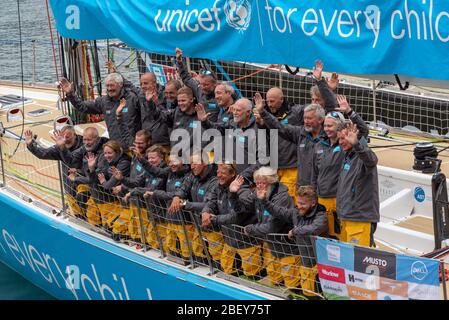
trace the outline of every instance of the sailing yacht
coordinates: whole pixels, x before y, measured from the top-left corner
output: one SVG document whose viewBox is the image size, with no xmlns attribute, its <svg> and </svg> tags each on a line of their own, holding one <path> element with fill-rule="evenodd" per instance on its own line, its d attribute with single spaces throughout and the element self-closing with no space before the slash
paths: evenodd
<svg viewBox="0 0 449 320">
<path fill-rule="evenodd" d="M 87 127 L 94 125 L 103 137 L 108 135 L 104 121 L 88 123 L 71 109 L 63 94 L 54 87 L 27 86 L 10 83 L 0 83 L 1 120 L 2 124 L 0 210 L 0 260 L 51 295 L 60 299 L 111 299 L 116 300 L 145 299 L 276 299 L 307 298 L 287 288 L 268 284 L 264 281 L 224 273 L 210 262 L 185 261 L 146 244 L 129 241 L 114 242 L 108 232 L 74 216 L 65 200 L 61 163 L 37 159 L 27 151 L 23 137 L 24 130 L 31 129 L 40 145 L 48 148 L 54 144 L 50 134 L 67 124 L 74 124 L 78 135 Z M 299 86 L 312 83 L 304 68 L 293 74 L 267 63 L 299 65 L 298 53 L 280 55 L 276 41 L 286 46 L 293 38 L 269 39 L 263 28 L 294 30 L 298 23 L 293 21 L 296 12 L 306 12 L 307 8 L 284 8 L 275 5 L 266 13 L 258 5 L 258 1 L 226 1 L 227 12 L 213 1 L 203 6 L 186 1 L 180 5 L 185 11 L 178 10 L 168 1 L 147 0 L 143 1 L 99 2 L 93 5 L 81 1 L 75 5 L 68 1 L 50 0 L 57 27 L 59 46 L 55 46 L 55 64 L 61 75 L 74 80 L 77 92 L 85 99 L 92 99 L 102 93 L 97 43 L 83 40 L 121 39 L 125 45 L 120 50 L 137 49 L 136 55 L 140 66 L 157 73 L 164 82 L 175 74 L 171 58 L 175 46 L 183 47 L 190 56 L 201 57 L 190 62 L 216 71 L 226 81 L 234 81 L 236 88 L 249 93 L 264 89 L 244 80 L 251 75 L 272 83 L 289 84 L 285 89 L 293 97 Z M 379 189 L 381 218 L 375 236 L 378 249 L 388 253 L 445 260 L 448 251 L 446 240 L 449 236 L 447 186 L 445 175 L 449 172 L 449 164 L 444 160 L 449 154 L 448 141 L 442 132 L 447 131 L 446 118 L 441 118 L 440 132 L 426 132 L 411 126 L 399 128 L 381 121 L 370 114 L 370 145 L 378 156 Z M 417 95 L 394 91 L 382 90 L 379 85 L 361 86 L 343 82 L 339 85 L 357 101 L 357 93 L 368 92 L 375 98 L 384 95 L 400 100 L 416 101 Z M 358 61 L 342 66 L 323 54 L 320 59 L 329 61 L 329 70 L 342 70 L 341 74 L 357 73 L 380 79 L 385 69 L 352 70 Z M 402 69 L 389 72 L 404 80 L 428 83 L 428 74 Z M 157 29 L 158 10 L 175 10 L 163 23 L 172 27 L 162 31 Z M 438 158 L 416 159 L 416 152 L 429 149 L 438 151 Z M 440 107 L 447 114 L 447 101 L 437 98 L 428 98 L 426 103 Z M 107 43 L 107 54 L 109 59 L 112 44 Z M 402 116 L 394 114 L 399 122 L 404 123 Z M 137 21 L 147 21 L 147 24 L 132 25 Z M 448 79 L 437 78 L 440 86 Z M 279 17 L 283 17 L 285 29 L 280 25 Z M 434 121 L 426 118 L 423 127 Z M 325 298 L 322 292 L 316 292 L 316 297 Z M 253 50 L 244 51 L 245 42 Z M 255 48 L 263 49 L 254 57 Z M 388 108 L 381 108 L 389 118 Z M 151 58 L 149 64 L 142 56 Z M 153 8 L 149 14 L 145 8 Z"/>
</svg>

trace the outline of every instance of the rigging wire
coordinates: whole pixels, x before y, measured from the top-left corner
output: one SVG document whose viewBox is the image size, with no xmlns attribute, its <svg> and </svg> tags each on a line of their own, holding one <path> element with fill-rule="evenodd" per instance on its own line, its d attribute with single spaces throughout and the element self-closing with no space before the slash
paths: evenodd
<svg viewBox="0 0 449 320">
<path fill-rule="evenodd" d="M 59 77 L 58 66 L 56 56 L 56 52 L 54 42 L 53 32 L 51 23 L 49 6 L 48 1 L 49 0 L 46 0 L 46 5 L 48 22 L 49 26 L 51 40 L 52 46 L 52 50 L 55 68 L 57 81 L 59 81 Z"/>
<path fill-rule="evenodd" d="M 24 89 L 24 79 L 23 58 L 23 54 L 22 37 L 21 20 L 20 9 L 20 5 L 19 0 L 17 0 L 18 22 L 19 31 L 20 47 L 20 54 L 21 76 L 21 92 L 22 98 L 21 96 L 22 102 L 22 125 L 20 137 L 21 137 L 19 141 L 18 139 L 17 145 L 14 151 L 11 156 L 12 157 L 14 156 L 18 149 L 23 138 L 24 131 L 25 127 L 25 116 Z"/>
</svg>

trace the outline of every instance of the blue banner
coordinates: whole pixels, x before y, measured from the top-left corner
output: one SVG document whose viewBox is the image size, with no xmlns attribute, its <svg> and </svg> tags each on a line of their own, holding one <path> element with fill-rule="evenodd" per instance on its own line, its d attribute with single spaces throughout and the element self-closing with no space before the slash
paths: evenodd
<svg viewBox="0 0 449 320">
<path fill-rule="evenodd" d="M 132 47 L 161 54 L 174 54 L 175 47 L 182 47 L 186 56 L 225 60 L 233 60 L 260 63 L 276 63 L 311 68 L 317 58 L 325 62 L 326 70 L 342 73 L 363 74 L 400 74 L 414 77 L 438 80 L 449 80 L 449 57 L 447 53 L 449 38 L 449 5 L 447 1 L 377 0 L 326 1 L 322 0 L 293 1 L 283 0 L 216 0 L 204 1 L 182 0 L 117 0 L 113 1 L 93 0 L 50 0 L 59 32 L 65 37 L 85 40 L 96 39 L 118 38 Z"/>
<path fill-rule="evenodd" d="M 439 261 L 418 257 L 407 256 L 364 247 L 357 246 L 319 237 L 316 241 L 317 267 L 321 285 L 325 296 L 329 299 L 381 300 L 404 300 L 408 299 L 419 300 L 440 300 L 439 273 Z"/>
</svg>

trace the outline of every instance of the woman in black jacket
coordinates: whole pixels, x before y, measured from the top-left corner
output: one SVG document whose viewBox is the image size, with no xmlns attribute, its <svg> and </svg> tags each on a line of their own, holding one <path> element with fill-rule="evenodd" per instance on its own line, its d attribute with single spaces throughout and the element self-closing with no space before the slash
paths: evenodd
<svg viewBox="0 0 449 320">
<path fill-rule="evenodd" d="M 114 140 L 110 140 L 103 145 L 103 152 L 98 155 L 88 153 L 87 158 L 88 170 L 87 174 L 91 191 L 91 197 L 100 211 L 102 227 L 111 228 L 113 223 L 120 215 L 122 209 L 116 197 L 112 192 L 114 187 L 121 183 L 113 177 L 113 172 L 114 168 L 118 168 L 126 177 L 129 173 L 130 164 L 129 157 L 123 151 L 119 143 Z"/>
</svg>

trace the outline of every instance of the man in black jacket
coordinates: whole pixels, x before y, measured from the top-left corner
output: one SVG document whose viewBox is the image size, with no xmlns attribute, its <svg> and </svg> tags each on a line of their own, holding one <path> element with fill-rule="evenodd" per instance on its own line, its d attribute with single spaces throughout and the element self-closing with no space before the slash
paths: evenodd
<svg viewBox="0 0 449 320">
<path fill-rule="evenodd" d="M 76 170 L 71 170 L 69 165 L 64 162 L 59 151 L 58 145 L 55 145 L 49 148 L 44 148 L 37 143 L 31 130 L 26 130 L 24 134 L 27 147 L 30 152 L 39 159 L 50 160 L 56 160 L 61 161 L 62 173 L 62 181 L 66 195 L 66 200 L 70 208 L 74 215 L 81 218 L 85 218 L 86 203 L 89 196 L 88 187 L 72 182 L 69 178 L 71 172 L 76 172 Z M 83 142 L 82 136 L 77 135 L 73 126 L 64 126 L 59 132 L 55 132 L 54 136 L 52 137 L 56 142 L 58 139 L 60 144 L 64 144 L 64 148 L 65 148 L 72 152 L 82 146 Z"/>
<path fill-rule="evenodd" d="M 242 270 L 244 275 L 255 279 L 259 279 L 263 273 L 262 252 L 261 241 L 243 234 L 243 228 L 248 225 L 256 223 L 257 219 L 256 215 L 239 204 L 238 199 L 240 194 L 247 192 L 247 185 L 243 186 L 244 182 L 244 178 L 238 175 L 234 164 L 218 164 L 218 174 L 219 186 L 214 191 L 211 197 L 203 210 L 202 217 L 203 228 L 218 228 L 222 230 L 224 241 L 220 262 L 222 269 L 225 273 L 236 275 L 240 275 L 240 270 Z"/>
<path fill-rule="evenodd" d="M 116 111 L 119 106 L 122 99 L 125 99 L 126 105 L 122 112 L 124 120 L 129 128 L 132 137 L 141 127 L 140 118 L 140 110 L 138 98 L 135 93 L 130 90 L 123 89 L 123 77 L 117 73 L 111 73 L 106 78 L 107 95 L 98 97 L 92 101 L 83 101 L 74 93 L 72 85 L 67 79 L 63 78 L 60 82 L 60 87 L 67 95 L 68 99 L 75 109 L 83 113 L 92 114 L 99 114 L 104 116 L 105 121 L 110 139 L 119 141 L 123 149 L 127 150 L 129 146 L 129 141 L 124 141 L 116 118 Z"/>
<path fill-rule="evenodd" d="M 218 118 L 219 110 L 215 96 L 215 92 L 214 91 L 217 85 L 217 80 L 212 72 L 208 70 L 201 70 L 199 75 L 198 75 L 197 79 L 193 79 L 184 62 L 183 61 L 182 50 L 178 48 L 176 50 L 176 63 L 178 70 L 180 76 L 185 86 L 191 88 L 198 103 L 201 103 L 210 114 L 211 112 L 211 121 L 216 122 Z"/>
<path fill-rule="evenodd" d="M 83 145 L 75 150 L 70 150 L 65 147 L 64 143 L 58 143 L 59 137 L 57 141 L 56 140 L 62 161 L 68 165 L 72 169 L 69 175 L 69 180 L 74 184 L 79 185 L 78 190 L 83 186 L 84 191 L 91 189 L 89 185 L 90 181 L 88 177 L 88 167 L 86 157 L 90 152 L 95 155 L 99 155 L 102 151 L 103 144 L 105 144 L 108 140 L 107 138 L 99 137 L 99 131 L 94 127 L 86 127 L 83 132 Z M 92 197 L 89 197 L 86 203 L 86 216 L 88 222 L 94 225 L 101 225 L 100 213 Z M 76 168 L 80 174 L 77 174 Z"/>
<path fill-rule="evenodd" d="M 187 233 L 187 238 L 191 243 L 194 256 L 198 258 L 205 258 L 204 247 L 200 237 L 200 231 L 195 227 L 201 225 L 199 216 L 211 195 L 213 190 L 217 188 L 216 165 L 208 163 L 208 158 L 200 153 L 194 153 L 191 158 L 191 174 L 183 181 L 183 185 L 175 192 L 175 196 L 168 210 L 168 214 L 173 214 L 180 210 L 184 211 Z"/>
<path fill-rule="evenodd" d="M 301 258 L 301 266 L 299 267 L 301 288 L 303 289 L 303 294 L 307 296 L 314 296 L 316 289 L 315 277 L 317 273 L 316 266 L 316 259 L 313 248 L 313 241 L 312 236 L 327 236 L 328 229 L 328 225 L 326 212 L 326 208 L 318 203 L 317 193 L 312 186 L 301 186 L 298 191 L 297 204 L 297 208 L 286 208 L 264 199 L 263 203 L 273 216 L 293 225 L 293 228 L 288 232 L 288 236 L 291 240 L 295 240 L 298 247 Z"/>
</svg>

